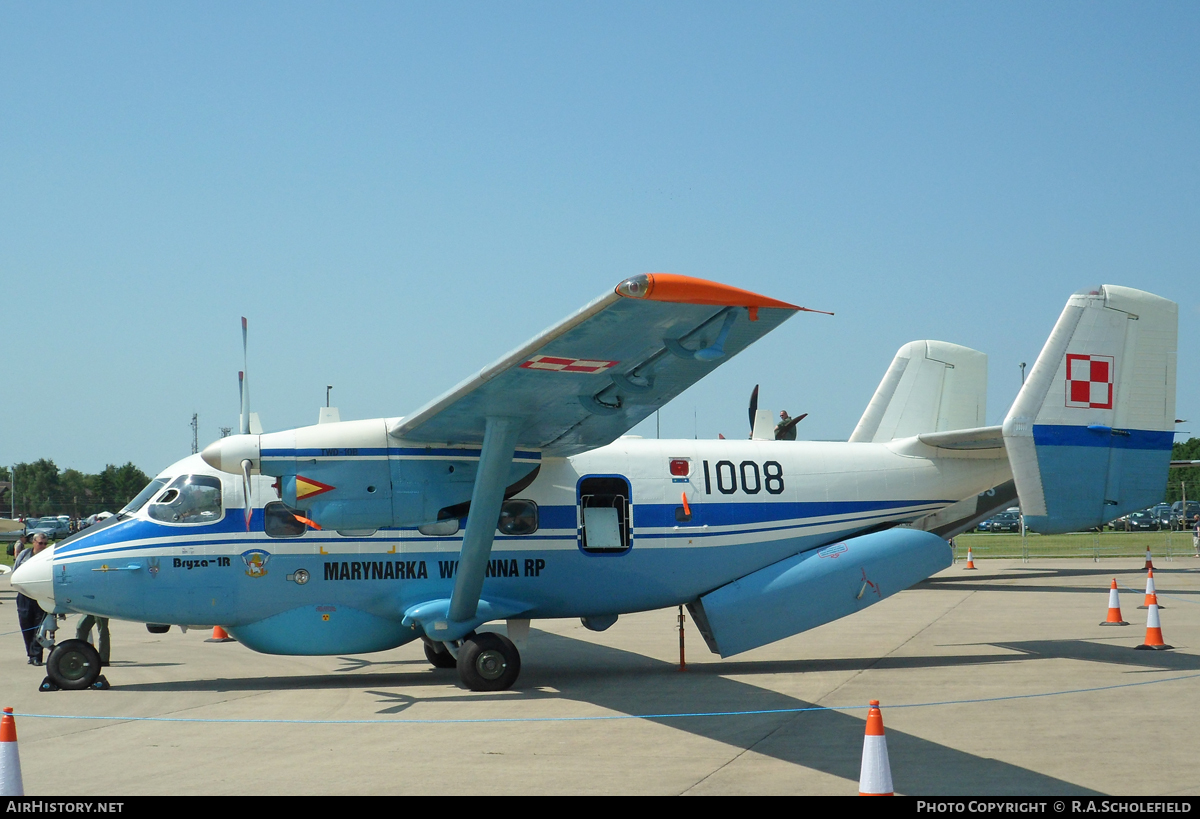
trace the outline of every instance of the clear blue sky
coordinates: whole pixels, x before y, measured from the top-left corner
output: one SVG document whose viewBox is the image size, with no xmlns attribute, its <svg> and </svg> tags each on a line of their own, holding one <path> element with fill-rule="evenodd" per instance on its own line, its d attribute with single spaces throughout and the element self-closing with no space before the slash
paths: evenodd
<svg viewBox="0 0 1200 819">
<path fill-rule="evenodd" d="M 845 439 L 898 347 L 911 339 L 940 338 L 990 354 L 989 422 L 999 422 L 1070 292 L 1105 282 L 1146 289 L 1181 303 L 1179 415 L 1200 436 L 1200 7 L 1194 3 L 686 3 L 6 3 L 0 6 L 0 291 L 5 319 L 5 396 L 0 413 L 0 463 L 46 458 L 87 472 L 130 460 L 152 474 L 190 451 L 190 414 L 199 412 L 201 447 L 236 421 L 241 314 L 250 317 L 252 401 L 268 430 L 314 423 L 328 383 L 344 419 L 403 415 L 631 274 L 658 270 L 705 277 L 838 314 L 799 316 L 662 410 L 663 436 L 745 435 L 749 389 L 762 382 L 762 407 L 809 413 L 801 437 Z"/>
</svg>

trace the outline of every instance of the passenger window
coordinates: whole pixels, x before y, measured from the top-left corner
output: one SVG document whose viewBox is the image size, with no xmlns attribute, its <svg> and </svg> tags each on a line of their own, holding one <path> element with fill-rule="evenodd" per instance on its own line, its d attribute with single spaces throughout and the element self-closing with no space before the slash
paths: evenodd
<svg viewBox="0 0 1200 819">
<path fill-rule="evenodd" d="M 303 536 L 308 526 L 296 517 L 299 513 L 292 510 L 281 502 L 270 502 L 264 509 L 264 528 L 267 535 L 273 538 L 291 538 Z"/>
<path fill-rule="evenodd" d="M 530 535 L 538 530 L 538 508 L 535 502 L 528 500 L 510 500 L 503 503 L 499 518 L 497 528 L 502 535 Z"/>
<path fill-rule="evenodd" d="M 186 524 L 200 524 L 211 523 L 221 519 L 222 515 L 221 488 L 220 480 L 215 476 L 179 476 L 171 485 L 149 508 L 148 513 L 152 519 L 167 523 Z"/>
</svg>

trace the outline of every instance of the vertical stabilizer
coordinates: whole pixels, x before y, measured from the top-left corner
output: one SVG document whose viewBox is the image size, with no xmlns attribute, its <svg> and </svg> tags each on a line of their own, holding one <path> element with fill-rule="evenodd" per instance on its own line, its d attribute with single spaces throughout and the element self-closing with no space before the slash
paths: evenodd
<svg viewBox="0 0 1200 819">
<path fill-rule="evenodd" d="M 919 434 L 981 427 L 986 423 L 987 355 L 962 346 L 939 341 L 926 340 L 911 342 L 900 348 L 851 437 L 849 442 L 883 442 Z"/>
<path fill-rule="evenodd" d="M 1174 431 L 1177 323 L 1177 304 L 1152 294 L 1107 284 L 1097 290 L 1077 293 L 1069 300 L 1005 420 L 1004 439 L 1027 527 L 1045 533 L 1084 530 L 1162 500 Z"/>
</svg>

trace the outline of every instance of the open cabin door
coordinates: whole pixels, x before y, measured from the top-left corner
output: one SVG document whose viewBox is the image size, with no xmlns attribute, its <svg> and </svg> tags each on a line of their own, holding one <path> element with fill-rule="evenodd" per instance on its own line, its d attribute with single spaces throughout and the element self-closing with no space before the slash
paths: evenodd
<svg viewBox="0 0 1200 819">
<path fill-rule="evenodd" d="M 622 554 L 630 550 L 633 544 L 631 491 L 629 481 L 623 476 L 586 476 L 579 481 L 577 490 L 578 506 L 579 546 L 582 551 L 591 554 Z"/>
</svg>

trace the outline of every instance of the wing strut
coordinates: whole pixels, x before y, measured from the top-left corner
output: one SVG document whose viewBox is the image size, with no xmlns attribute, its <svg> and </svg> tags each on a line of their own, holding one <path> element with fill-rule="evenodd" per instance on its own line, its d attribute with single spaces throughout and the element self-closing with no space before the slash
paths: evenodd
<svg viewBox="0 0 1200 819">
<path fill-rule="evenodd" d="M 508 481 L 508 474 L 516 446 L 520 425 L 517 419 L 490 417 L 486 418 L 485 431 L 477 474 L 453 592 L 451 597 L 448 616 L 451 621 L 464 622 L 475 618 L 498 520 Z"/>
</svg>

